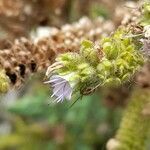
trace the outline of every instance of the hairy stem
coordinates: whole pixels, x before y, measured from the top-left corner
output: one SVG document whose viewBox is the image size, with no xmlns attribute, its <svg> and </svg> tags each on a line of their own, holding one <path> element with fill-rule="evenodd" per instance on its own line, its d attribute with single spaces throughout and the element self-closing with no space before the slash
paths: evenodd
<svg viewBox="0 0 150 150">
<path fill-rule="evenodd" d="M 149 114 L 145 114 L 144 111 L 144 110 L 150 102 L 150 90 L 149 88 L 147 89 L 136 89 L 133 93 L 130 99 L 130 101 L 127 108 L 122 120 L 120 127 L 115 138 L 116 139 L 111 139 L 107 144 L 107 149 L 110 150 L 145 150 L 146 143 L 147 137 L 149 133 L 150 125 L 150 118 Z"/>
</svg>

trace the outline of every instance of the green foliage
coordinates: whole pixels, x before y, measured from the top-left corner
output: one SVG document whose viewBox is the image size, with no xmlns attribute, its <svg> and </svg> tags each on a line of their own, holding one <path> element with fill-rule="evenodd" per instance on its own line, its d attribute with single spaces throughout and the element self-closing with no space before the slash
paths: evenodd
<svg viewBox="0 0 150 150">
<path fill-rule="evenodd" d="M 97 77 L 95 68 L 97 64 L 99 61 L 98 54 L 98 50 L 94 48 L 95 45 L 90 41 L 85 40 L 85 41 L 82 42 L 82 45 L 79 53 L 67 53 L 59 55 L 55 60 L 63 64 L 63 67 L 59 69 L 56 70 L 56 73 L 63 77 L 65 79 L 70 82 L 71 86 L 73 84 L 77 84 L 77 88 L 78 86 L 82 86 L 89 81 L 97 81 L 98 79 Z"/>
<path fill-rule="evenodd" d="M 24 122 L 21 118 L 16 117 L 15 119 L 14 117 L 15 125 L 14 123 L 14 128 L 15 132 L 9 135 L 1 136 L 0 137 L 0 149 L 5 150 L 11 149 L 20 150 L 38 150 L 42 149 L 44 150 L 48 150 L 48 148 L 49 142 L 47 137 L 43 135 L 47 132 L 45 128 L 43 128 L 42 124 L 31 124 L 29 125 Z M 43 146 L 44 144 L 44 148 Z"/>
<path fill-rule="evenodd" d="M 8 91 L 9 85 L 9 80 L 7 76 L 6 75 L 4 70 L 0 69 L 0 93 L 4 93 Z"/>
<path fill-rule="evenodd" d="M 64 77 L 65 79 L 71 83 L 73 80 L 79 86 L 85 86 L 86 83 L 89 83 L 89 81 L 93 81 L 93 84 L 91 83 L 92 86 L 95 86 L 94 83 L 101 85 L 113 86 L 122 84 L 123 83 L 130 80 L 131 76 L 143 65 L 144 61 L 143 55 L 141 53 L 135 44 L 135 40 L 134 42 L 131 37 L 128 37 L 129 31 L 124 28 L 119 28 L 112 36 L 108 37 L 102 39 L 100 45 L 95 44 L 90 41 L 83 41 L 81 45 L 80 52 L 78 53 L 66 53 L 59 56 L 56 60 L 56 61 L 60 62 L 64 65 L 61 69 L 57 69 L 56 71 L 59 75 L 63 77 L 65 75 L 70 74 L 72 78 L 68 78 Z"/>
<path fill-rule="evenodd" d="M 106 109 L 101 102 L 98 94 L 90 95 L 92 96 L 84 97 L 81 101 L 77 103 L 70 108 L 70 103 L 58 104 L 57 105 L 53 104 L 47 105 L 47 100 L 49 101 L 49 95 L 47 91 L 44 87 L 39 84 L 35 84 L 30 93 L 26 94 L 20 99 L 13 104 L 9 109 L 10 113 L 17 117 L 13 120 L 13 132 L 7 135 L 0 136 L 0 149 L 6 150 L 7 149 L 13 148 L 16 150 L 40 150 L 41 148 L 44 150 L 48 150 L 52 149 L 57 150 L 81 150 L 92 150 L 97 146 L 101 148 L 105 147 L 105 143 L 109 137 L 113 135 L 115 130 L 118 126 L 118 122 L 120 117 L 120 110 L 116 109 L 115 111 Z M 24 121 L 20 118 L 27 118 Z M 94 103 L 92 102 L 94 98 Z"/>
<path fill-rule="evenodd" d="M 99 17 L 100 16 L 106 19 L 107 19 L 111 16 L 110 15 L 107 9 L 104 5 L 100 5 L 100 4 L 95 3 L 91 6 L 90 15 L 94 18 Z"/>
<path fill-rule="evenodd" d="M 119 143 L 119 146 L 114 149 L 117 150 L 145 150 L 145 147 L 146 141 L 148 137 L 150 129 L 150 117 L 143 114 L 143 111 L 146 106 L 150 103 L 150 94 L 149 89 L 136 89 L 132 95 L 131 100 L 126 111 L 119 129 L 117 134 L 116 137 Z"/>
<path fill-rule="evenodd" d="M 130 78 L 139 68 L 143 63 L 144 62 L 143 57 L 137 49 L 132 40 L 132 38 L 125 36 L 130 33 L 123 28 L 120 28 L 122 29 L 118 29 L 111 37 L 109 37 L 102 39 L 101 44 L 105 55 L 97 67 L 97 68 L 99 72 L 99 76 L 104 83 L 109 84 L 120 84 L 125 81 L 130 80 Z"/>
<path fill-rule="evenodd" d="M 142 17 L 140 22 L 142 26 L 150 25 L 150 2 L 148 0 L 143 4 L 142 13 Z"/>
<path fill-rule="evenodd" d="M 50 109 L 45 109 L 46 106 L 47 108 L 47 103 L 44 103 L 43 100 L 47 98 L 48 91 L 43 87 L 42 86 L 37 90 L 41 89 L 40 90 L 39 92 L 34 91 L 33 90 L 31 94 L 27 94 L 29 95 L 23 97 L 11 106 L 8 110 L 11 112 L 24 116 L 29 117 L 33 117 L 35 119 L 37 118 L 38 120 L 39 115 L 44 118 L 48 117 L 51 112 L 50 113 Z"/>
</svg>

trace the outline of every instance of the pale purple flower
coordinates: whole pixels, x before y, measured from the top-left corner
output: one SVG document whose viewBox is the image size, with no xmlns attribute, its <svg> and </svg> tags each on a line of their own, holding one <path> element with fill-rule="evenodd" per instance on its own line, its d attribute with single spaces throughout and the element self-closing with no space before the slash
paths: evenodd
<svg viewBox="0 0 150 150">
<path fill-rule="evenodd" d="M 53 93 L 51 97 L 56 97 L 55 102 L 63 102 L 65 99 L 70 100 L 72 95 L 72 91 L 73 91 L 71 86 L 69 82 L 64 78 L 58 75 L 54 75 L 52 76 L 51 76 L 49 81 L 45 82 L 46 83 L 50 83 L 53 90 Z"/>
</svg>

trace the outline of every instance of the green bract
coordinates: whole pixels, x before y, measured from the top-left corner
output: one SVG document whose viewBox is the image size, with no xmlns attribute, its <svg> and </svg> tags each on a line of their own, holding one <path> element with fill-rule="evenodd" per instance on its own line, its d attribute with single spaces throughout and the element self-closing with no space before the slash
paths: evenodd
<svg viewBox="0 0 150 150">
<path fill-rule="evenodd" d="M 102 59 L 101 63 L 99 63 L 97 68 L 99 73 L 98 73 L 101 78 L 103 83 L 105 84 L 109 84 L 109 83 L 113 84 L 118 83 L 118 84 L 123 82 L 129 80 L 130 78 L 138 69 L 143 63 L 143 58 L 142 54 L 140 54 L 139 50 L 136 49 L 136 47 L 132 41 L 132 38 L 131 38 L 125 35 L 130 34 L 125 29 L 121 28 L 122 29 L 118 29 L 111 37 L 109 37 L 102 39 L 101 43 L 104 54 L 105 54 L 103 59 Z"/>
</svg>

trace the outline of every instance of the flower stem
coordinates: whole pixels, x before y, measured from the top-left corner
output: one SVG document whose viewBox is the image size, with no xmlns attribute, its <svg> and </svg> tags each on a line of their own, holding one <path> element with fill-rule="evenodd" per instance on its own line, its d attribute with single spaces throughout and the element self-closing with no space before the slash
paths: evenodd
<svg viewBox="0 0 150 150">
<path fill-rule="evenodd" d="M 145 107 L 150 103 L 150 90 L 149 88 L 147 89 L 136 89 L 133 93 L 130 99 L 130 101 L 124 115 L 119 129 L 115 138 L 116 139 L 111 139 L 107 144 L 107 149 L 110 150 L 145 150 L 147 137 L 149 133 L 148 131 L 150 130 L 150 117 L 149 115 L 145 115 L 144 112 Z"/>
</svg>

